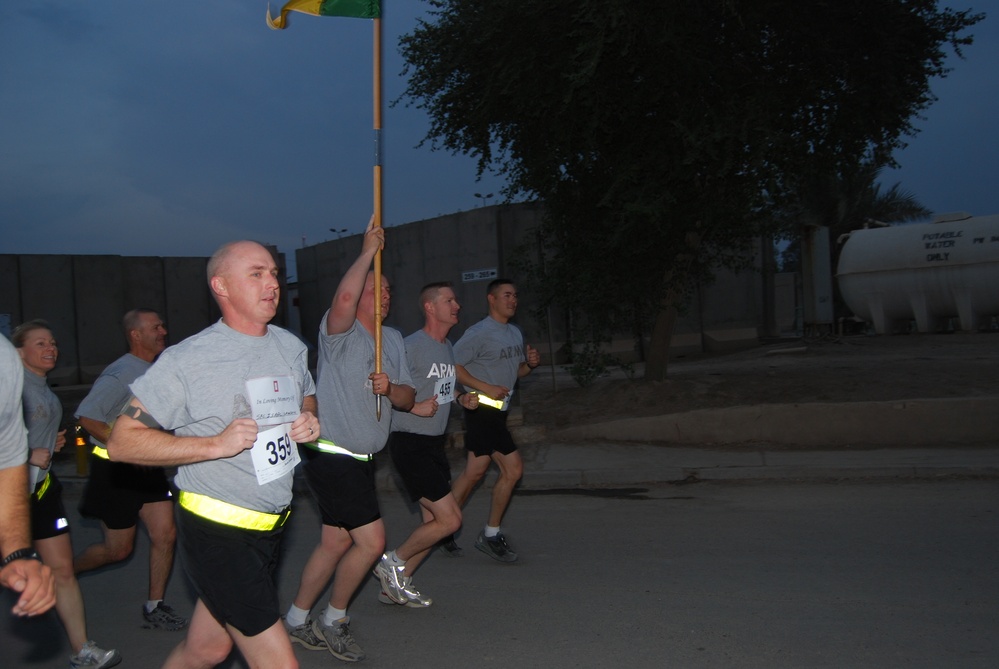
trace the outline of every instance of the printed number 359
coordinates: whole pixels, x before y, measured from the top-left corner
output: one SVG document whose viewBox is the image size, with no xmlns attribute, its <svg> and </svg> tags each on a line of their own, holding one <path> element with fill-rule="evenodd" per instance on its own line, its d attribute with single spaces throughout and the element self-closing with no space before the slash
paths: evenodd
<svg viewBox="0 0 999 669">
<path fill-rule="evenodd" d="M 266 446 L 268 453 L 268 463 L 272 465 L 285 460 L 291 455 L 291 445 L 289 435 L 286 434 L 275 441 L 271 441 L 267 442 Z"/>
</svg>

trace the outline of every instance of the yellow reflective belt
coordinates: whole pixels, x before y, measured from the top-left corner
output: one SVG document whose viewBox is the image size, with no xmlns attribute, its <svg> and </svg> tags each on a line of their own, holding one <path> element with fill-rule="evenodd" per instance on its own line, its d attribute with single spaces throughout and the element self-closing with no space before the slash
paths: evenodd
<svg viewBox="0 0 999 669">
<path fill-rule="evenodd" d="M 194 514 L 212 521 L 231 526 L 249 530 L 266 531 L 281 527 L 286 521 L 290 513 L 290 509 L 280 514 L 265 513 L 233 505 L 204 495 L 182 490 L 179 494 L 178 502 L 184 508 Z"/>
<path fill-rule="evenodd" d="M 40 487 L 36 489 L 35 494 L 36 500 L 41 500 L 47 491 L 50 485 L 51 481 L 51 476 L 48 472 L 45 478 L 40 485 Z"/>
<path fill-rule="evenodd" d="M 346 455 L 363 462 L 367 462 L 373 460 L 373 454 L 357 454 L 338 446 L 330 441 L 322 439 L 317 439 L 315 443 L 307 442 L 303 442 L 303 445 L 314 450 L 325 453 L 334 454 Z"/>
<path fill-rule="evenodd" d="M 94 445 L 93 454 L 101 459 L 110 460 L 109 455 L 107 451 L 104 447 L 98 445 Z"/>
<path fill-rule="evenodd" d="M 501 410 L 503 410 L 505 402 L 504 400 L 497 400 L 489 397 L 480 393 L 478 395 L 478 403 L 487 406 Z"/>
</svg>

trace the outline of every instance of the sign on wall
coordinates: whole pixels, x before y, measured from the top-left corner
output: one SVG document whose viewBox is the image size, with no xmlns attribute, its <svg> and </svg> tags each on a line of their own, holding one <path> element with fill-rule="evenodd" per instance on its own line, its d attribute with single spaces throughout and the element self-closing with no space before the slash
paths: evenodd
<svg viewBox="0 0 999 669">
<path fill-rule="evenodd" d="M 497 271 L 494 267 L 490 269 L 482 269 L 462 272 L 462 282 L 470 282 L 486 280 L 491 280 L 497 278 Z"/>
</svg>

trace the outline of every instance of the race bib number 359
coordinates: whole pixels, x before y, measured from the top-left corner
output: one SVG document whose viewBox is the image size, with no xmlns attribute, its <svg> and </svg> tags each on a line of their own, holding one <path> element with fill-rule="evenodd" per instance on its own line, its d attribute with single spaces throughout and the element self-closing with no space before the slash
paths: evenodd
<svg viewBox="0 0 999 669">
<path fill-rule="evenodd" d="M 251 455 L 258 484 L 263 485 L 291 473 L 300 460 L 297 444 L 290 437 L 291 423 L 285 423 L 258 433 L 257 438 L 251 450 Z"/>
</svg>

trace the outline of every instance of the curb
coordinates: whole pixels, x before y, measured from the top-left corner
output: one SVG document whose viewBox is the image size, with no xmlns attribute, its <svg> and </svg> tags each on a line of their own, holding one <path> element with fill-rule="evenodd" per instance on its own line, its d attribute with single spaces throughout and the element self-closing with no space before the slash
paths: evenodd
<svg viewBox="0 0 999 669">
<path fill-rule="evenodd" d="M 760 442 L 810 447 L 857 445 L 902 444 L 909 446 L 931 446 L 943 443 L 979 444 L 994 443 L 999 436 L 999 397 L 962 399 L 924 399 L 897 401 L 840 403 L 769 404 L 698 410 L 677 414 L 617 420 L 598 424 L 573 426 L 549 433 L 548 438 L 559 441 L 600 440 L 654 442 L 677 444 L 722 444 Z"/>
</svg>

